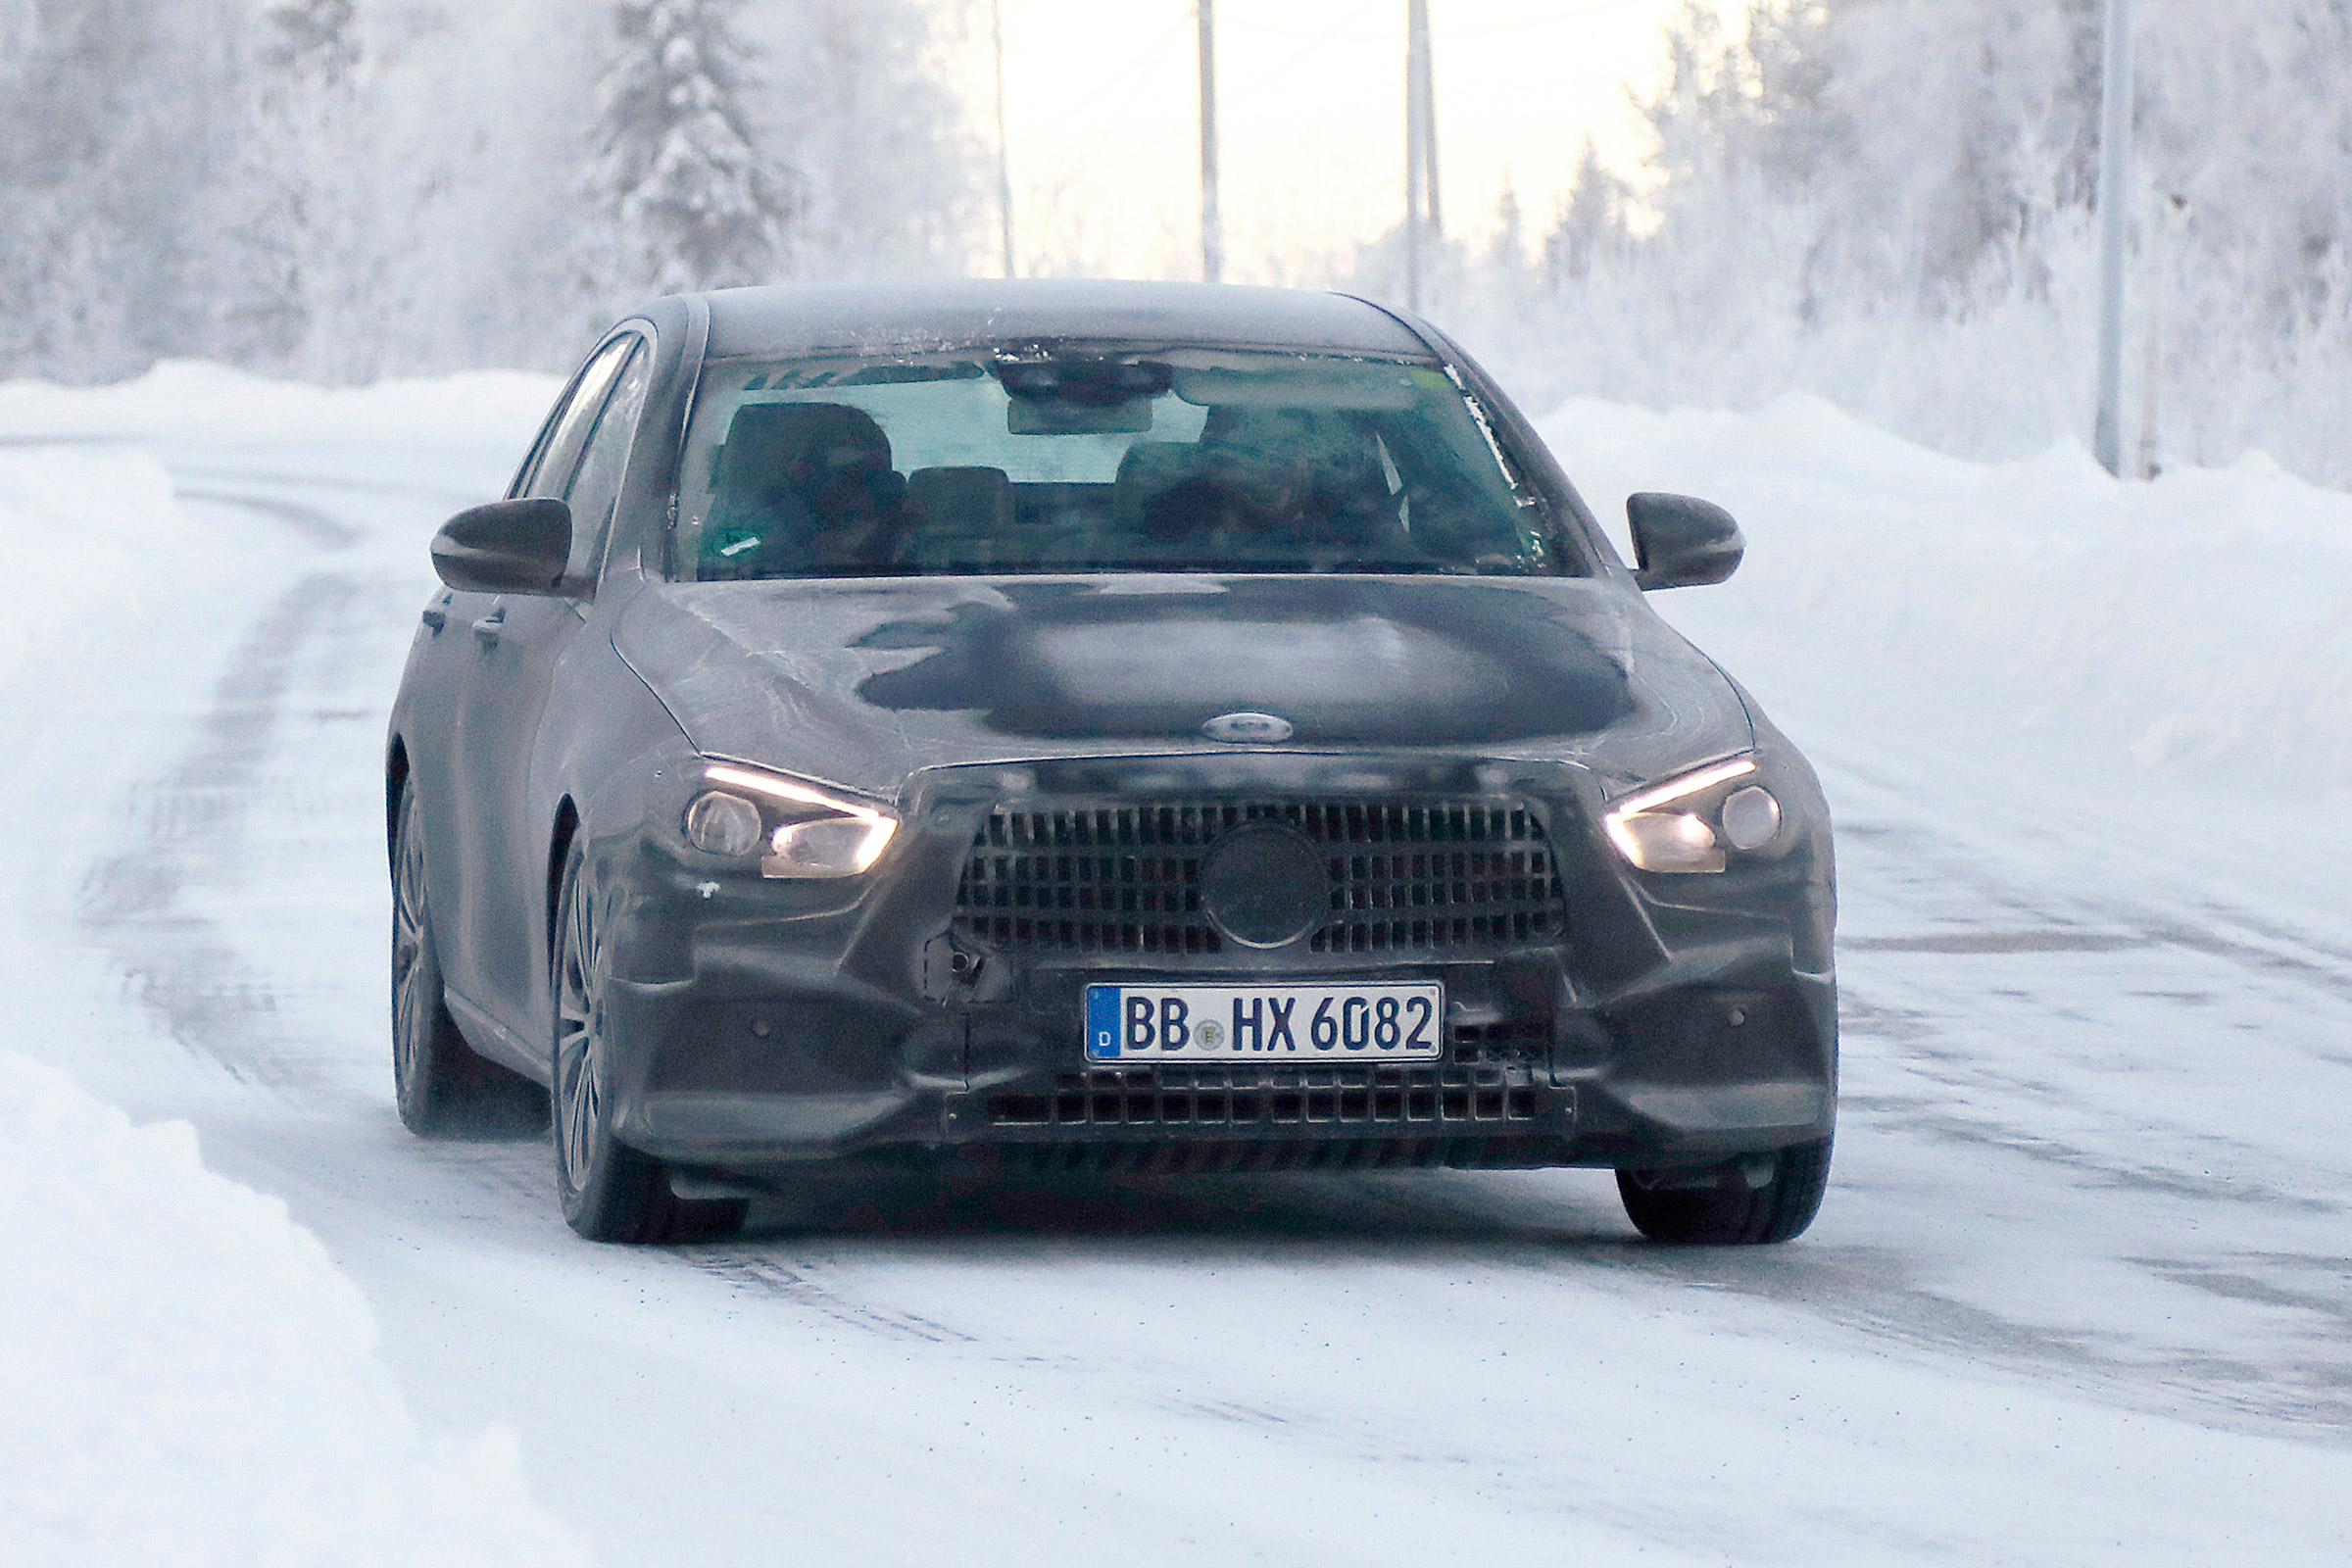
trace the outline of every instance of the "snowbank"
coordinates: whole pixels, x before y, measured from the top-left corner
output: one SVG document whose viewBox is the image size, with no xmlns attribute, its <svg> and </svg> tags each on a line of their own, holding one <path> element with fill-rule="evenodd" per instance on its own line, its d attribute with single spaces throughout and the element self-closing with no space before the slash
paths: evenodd
<svg viewBox="0 0 2352 1568">
<path fill-rule="evenodd" d="M 155 595 L 185 575 L 156 568 L 193 565 L 198 551 L 174 549 L 174 537 L 185 532 L 167 470 L 143 453 L 99 447 L 0 448 L 0 572 L 12 587 L 9 615 L 0 618 L 0 711 L 43 707 L 55 694 L 21 678 L 33 664 L 70 652 L 105 662 L 104 651 L 91 649 L 89 586 L 105 583 L 109 600 L 120 612 L 144 619 Z M 71 651 L 60 641 L 74 624 L 83 630 Z"/>
<path fill-rule="evenodd" d="M 220 366 L 168 360 L 135 380 L 108 386 L 67 387 L 33 381 L 0 383 L 0 437 L 104 436 L 247 443 L 349 439 L 376 443 L 404 438 L 454 444 L 477 444 L 487 431 L 512 430 L 516 457 L 552 405 L 562 382 L 553 376 L 517 371 L 467 371 L 436 379 L 388 381 L 366 387 L 330 389 L 264 378 Z"/>
<path fill-rule="evenodd" d="M 1750 416 L 1683 410 L 1665 414 L 1578 399 L 1540 422 L 1562 462 L 1624 546 L 1623 497 L 1632 490 L 1683 490 L 1726 505 L 1749 539 L 1748 563 L 1728 585 L 1657 596 L 1655 605 L 1748 682 L 1776 714 L 1827 704 L 1865 710 L 1891 746 L 1971 749 L 1997 759 L 2021 753 L 2126 784 L 2167 784 L 2199 794 L 2343 795 L 2352 765 L 2352 498 L 2296 480 L 2257 454 L 2225 470 L 2178 468 L 2149 483 L 2116 481 L 2071 441 L 2030 461 L 1982 465 L 1946 457 L 1871 428 L 1817 398 L 1792 394 Z"/>
<path fill-rule="evenodd" d="M 12 1282 L 0 1295 L 0 1362 L 8 1395 L 0 1431 L 0 1517 L 14 1563 L 505 1565 L 580 1562 L 586 1552 L 524 1495 L 512 1438 L 496 1432 L 466 1444 L 421 1437 L 374 1351 L 375 1326 L 368 1306 L 310 1235 L 290 1223 L 283 1205 L 207 1172 L 185 1123 L 135 1126 L 47 1067 L 0 1054 L 0 1254 L 11 1259 Z"/>
<path fill-rule="evenodd" d="M 13 1053 L 0 1058 L 0 1558 L 11 1564 L 528 1564 L 583 1561 L 588 1553 L 523 1494 L 513 1440 L 498 1431 L 466 1443 L 420 1434 L 377 1353 L 369 1307 L 282 1205 L 206 1171 L 187 1124 L 137 1126 L 53 1070 Z M 328 395 L 203 369 L 110 390 L 0 389 L 0 570 L 16 588 L 0 629 L 0 813 L 22 827 L 0 909 L 0 979 L 12 996 L 12 1049 L 60 1054 L 69 1040 L 98 1072 L 167 1081 L 180 1049 L 161 1040 L 135 1063 L 97 1059 L 114 1039 L 54 988 L 92 846 L 114 828 L 118 803 L 92 777 L 118 781 L 162 767 L 185 741 L 173 714 L 203 711 L 253 595 L 304 569 L 303 554 L 267 517 L 182 510 L 166 467 L 134 444 L 19 444 L 36 431 L 185 430 L 207 421 L 362 431 L 373 417 L 434 437 L 427 411 L 443 408 L 451 440 L 472 419 L 515 417 L 499 377 L 476 386 Z M 513 377 L 539 406 L 520 420 L 526 433 L 550 400 L 543 378 Z"/>
</svg>

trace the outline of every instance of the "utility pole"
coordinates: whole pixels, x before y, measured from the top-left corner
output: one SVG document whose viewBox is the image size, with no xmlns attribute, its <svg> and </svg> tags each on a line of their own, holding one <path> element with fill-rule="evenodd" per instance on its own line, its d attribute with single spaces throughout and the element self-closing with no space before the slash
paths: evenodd
<svg viewBox="0 0 2352 1568">
<path fill-rule="evenodd" d="M 1420 117 L 1426 227 L 1433 242 L 1442 242 L 1444 234 L 1439 168 L 1438 129 L 1434 85 L 1434 57 L 1426 0 L 1412 0 L 1418 15 L 1421 109 Z"/>
<path fill-rule="evenodd" d="M 1012 278 L 1016 271 L 1013 224 L 1012 196 L 1009 170 L 1002 0 L 990 0 L 995 68 L 997 146 L 997 189 L 1002 240 L 1002 276 Z"/>
<path fill-rule="evenodd" d="M 2160 281 L 2157 270 L 2160 259 L 2164 197 L 2159 194 L 2154 220 L 2145 230 L 2143 240 L 2141 305 L 2142 324 L 2138 444 L 2132 474 L 2145 481 L 2157 477 L 2159 363 L 2160 359 Z"/>
<path fill-rule="evenodd" d="M 1436 206 L 1434 133 L 1434 96 L 1430 91 L 1430 41 L 1427 0 L 1408 0 L 1408 40 L 1406 71 L 1406 201 L 1405 229 L 1407 308 L 1418 312 L 1421 307 L 1425 234 L 1432 228 Z"/>
<path fill-rule="evenodd" d="M 1404 5 L 1404 309 L 1421 312 L 1421 179 L 1427 171 L 1421 162 L 1421 46 L 1428 38 L 1428 9 L 1421 0 L 1405 0 Z"/>
<path fill-rule="evenodd" d="M 1213 0 L 1198 0 L 1200 162 L 1201 170 L 1200 231 L 1203 280 L 1213 283 L 1222 281 L 1224 252 L 1219 195 L 1219 156 L 1216 114 Z"/>
<path fill-rule="evenodd" d="M 2186 219 L 2186 199 L 2180 195 L 2159 193 L 2154 198 L 2152 220 L 2143 233 L 2141 306 L 2143 321 L 2141 364 L 2140 427 L 2135 475 L 2145 480 L 2157 477 L 2160 469 L 2158 417 L 2159 396 L 2162 379 L 2161 323 L 2171 296 L 2165 265 L 2176 248 L 2174 242 Z"/>
<path fill-rule="evenodd" d="M 2104 14 L 2100 176 L 2097 197 L 2101 226 L 2101 279 L 2094 456 L 2112 475 L 2124 472 L 2121 418 L 2125 271 L 2129 215 L 2131 211 L 2132 75 L 2130 0 L 2103 0 Z"/>
</svg>

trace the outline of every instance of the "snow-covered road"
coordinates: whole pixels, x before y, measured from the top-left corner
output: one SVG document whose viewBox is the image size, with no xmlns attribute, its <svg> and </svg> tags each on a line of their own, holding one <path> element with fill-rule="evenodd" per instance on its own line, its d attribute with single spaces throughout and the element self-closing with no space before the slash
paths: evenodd
<svg viewBox="0 0 2352 1568">
<path fill-rule="evenodd" d="M 760 1222 L 737 1243 L 667 1250 L 589 1247 L 561 1224 L 544 1143 L 420 1144 L 393 1116 L 383 1028 L 382 717 L 429 580 L 422 541 L 443 514 L 497 489 L 519 437 L 501 427 L 423 441 L 174 439 L 153 447 L 205 545 L 170 571 L 131 571 L 143 636 L 80 576 L 48 585 L 79 608 L 36 628 L 53 656 L 23 663 L 0 784 L 24 834 L 5 973 L 32 1024 L 15 1041 L 139 1119 L 189 1119 L 212 1168 L 284 1200 L 374 1308 L 385 1363 L 426 1431 L 514 1430 L 530 1494 L 614 1563 L 1249 1562 L 2341 1564 L 2352 1547 L 2352 922 L 2293 879 L 2230 878 L 2225 855 L 2161 850 L 2089 773 L 2018 785 L 2019 746 L 1956 762 L 1835 682 L 1837 662 L 1788 654 L 1738 602 L 1690 623 L 1813 753 L 1839 817 L 1846 1079 L 1834 1187 L 1817 1226 L 1788 1248 L 1676 1251 L 1635 1238 L 1604 1173 L 1309 1175 L 1007 1184 L 939 1195 L 850 1194 L 815 1231 Z"/>
</svg>

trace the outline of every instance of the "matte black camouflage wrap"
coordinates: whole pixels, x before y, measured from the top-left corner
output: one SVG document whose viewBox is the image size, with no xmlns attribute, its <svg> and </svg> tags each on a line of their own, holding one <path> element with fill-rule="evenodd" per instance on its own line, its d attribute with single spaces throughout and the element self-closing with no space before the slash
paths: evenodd
<svg viewBox="0 0 2352 1568">
<path fill-rule="evenodd" d="M 543 1082 L 550 1078 L 550 942 L 560 869 L 578 845 L 604 935 L 607 1099 L 616 1138 L 681 1172 L 773 1183 L 805 1163 L 872 1150 L 1183 1168 L 1347 1164 L 1698 1166 L 1826 1139 L 1836 1111 L 1837 1033 L 1830 820 L 1810 767 L 1736 684 L 1654 613 L 1528 423 L 1452 343 L 1412 319 L 1345 297 L 1178 285 L 964 283 L 921 288 L 744 290 L 658 301 L 616 329 L 650 358 L 602 553 L 562 594 L 438 593 L 418 629 L 390 726 L 388 781 L 416 789 L 448 1004 L 474 1051 Z M 1474 394 L 1581 574 L 1496 576 L 1143 573 L 674 581 L 665 556 L 682 438 L 702 365 L 717 357 L 1139 341 L 1439 356 Z M 1442 981 L 1444 1055 L 1385 1065 L 1300 1051 L 1247 1063 L 1090 1063 L 1080 1036 L 1089 983 Z M 826 880 L 775 879 L 700 852 L 680 834 L 681 813 L 712 759 L 769 768 L 898 813 L 900 831 L 870 872 Z M 1600 830 L 1604 806 L 1657 780 L 1740 757 L 1781 805 L 1779 835 L 1711 875 L 1638 871 Z M 1199 900 L 1218 845 L 1261 822 L 1328 867 L 1327 912 L 1276 947 L 1245 946 Z M 1236 712 L 1277 715 L 1292 731 L 1280 741 L 1210 739 L 1203 723 Z M 527 463 L 516 494 L 557 493 Z"/>
</svg>

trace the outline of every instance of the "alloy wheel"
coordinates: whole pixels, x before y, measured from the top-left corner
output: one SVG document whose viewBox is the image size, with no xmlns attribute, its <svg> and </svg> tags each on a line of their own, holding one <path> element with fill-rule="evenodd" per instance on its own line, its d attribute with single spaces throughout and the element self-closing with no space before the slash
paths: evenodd
<svg viewBox="0 0 2352 1568">
<path fill-rule="evenodd" d="M 587 886 L 576 865 L 566 883 L 566 896 L 557 956 L 557 1030 L 555 1067 L 560 1160 L 564 1181 L 570 1192 L 582 1192 L 591 1178 L 603 1106 L 602 997 L 601 945 Z"/>
<path fill-rule="evenodd" d="M 416 1085 L 429 1066 L 427 1057 L 433 1044 L 439 1004 L 437 966 L 427 959 L 424 858 L 422 837 L 414 819 L 413 793 L 402 798 L 393 882 L 393 921 L 391 966 L 393 1027 L 397 1077 L 403 1088 Z"/>
</svg>

